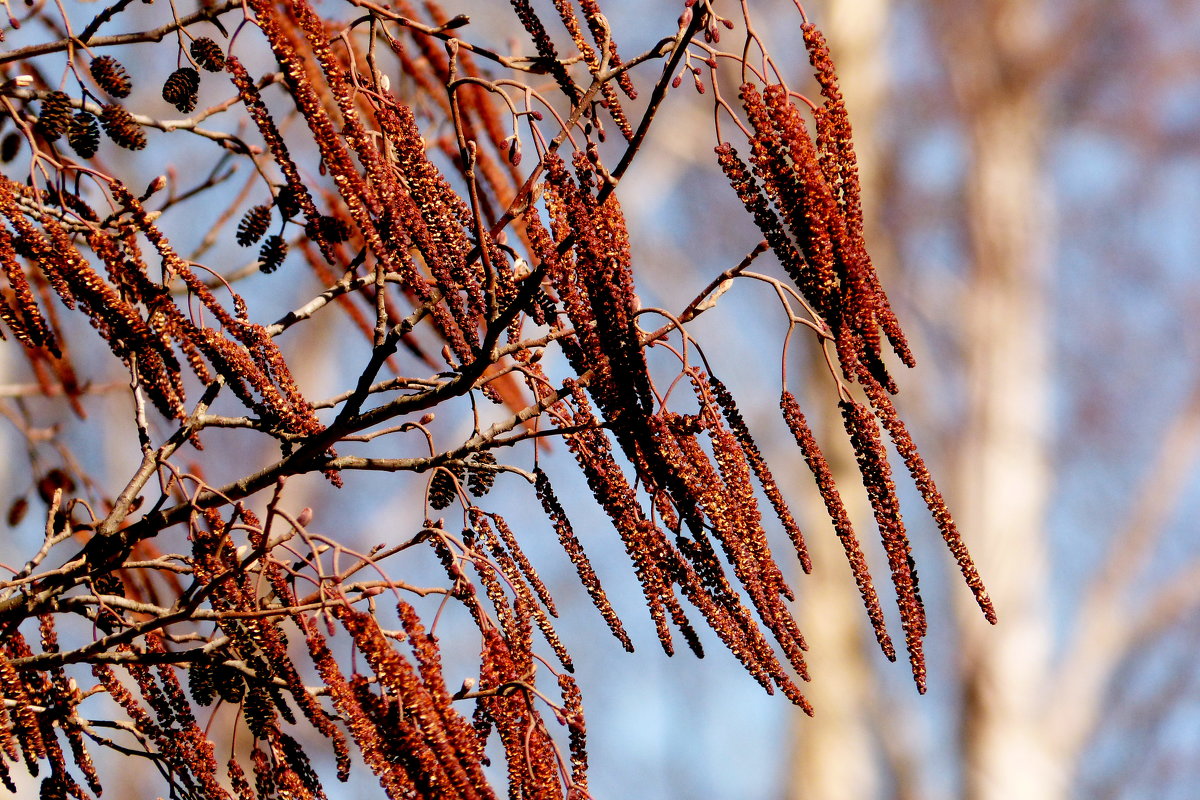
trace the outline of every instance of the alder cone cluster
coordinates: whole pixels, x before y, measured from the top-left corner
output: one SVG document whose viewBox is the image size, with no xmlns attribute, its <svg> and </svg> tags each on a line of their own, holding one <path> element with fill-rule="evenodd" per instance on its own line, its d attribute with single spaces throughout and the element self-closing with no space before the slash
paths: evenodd
<svg viewBox="0 0 1200 800">
<path fill-rule="evenodd" d="M 852 132 L 827 44 L 802 11 L 795 37 L 808 50 L 820 103 L 800 103 L 800 88 L 767 81 L 754 68 L 770 59 L 750 17 L 756 4 L 690 3 L 653 52 L 630 54 L 598 2 L 510 5 L 525 35 L 517 57 L 496 54 L 469 18 L 405 0 L 385 5 L 252 0 L 204 5 L 151 30 L 125 2 L 88 17 L 83 9 L 44 3 L 13 37 L 12 128 L 2 140 L 4 160 L 31 159 L 0 179 L 0 332 L 28 366 L 22 392 L 77 422 L 19 415 L 34 477 L 5 500 L 9 525 L 44 528 L 44 546 L 6 561 L 27 565 L 0 581 L 0 783 L 16 792 L 16 769 L 38 776 L 41 797 L 98 797 L 108 779 L 98 751 L 142 754 L 175 797 L 252 799 L 321 798 L 365 764 L 389 798 L 588 798 L 586 705 L 551 587 L 536 569 L 550 531 L 619 647 L 635 646 L 587 552 L 602 536 L 577 532 L 570 515 L 591 502 L 603 510 L 636 578 L 662 649 L 726 647 L 757 683 L 807 711 L 805 641 L 792 614 L 794 573 L 811 569 L 805 537 L 737 398 L 746 392 L 716 375 L 691 322 L 748 279 L 773 286 L 785 346 L 823 350 L 860 485 L 838 486 L 795 394 L 781 386 L 779 430 L 789 430 L 823 500 L 883 655 L 898 657 L 882 608 L 893 595 L 913 680 L 924 692 L 927 616 L 890 455 L 898 455 L 986 617 L 995 614 L 951 514 L 896 408 L 897 371 L 915 361 L 866 248 Z M 638 294 L 644 268 L 619 197 L 651 127 L 675 125 L 664 95 L 694 89 L 718 120 L 713 171 L 758 226 L 741 263 L 723 265 L 700 294 L 651 310 Z M 118 425 L 131 445 L 131 474 L 87 474 L 71 448 Z M 851 487 L 869 497 L 891 588 L 882 592 L 868 567 L 869 540 L 852 527 L 841 492 Z M 160 96 L 188 118 L 159 119 L 162 103 L 134 89 L 125 65 L 174 63 Z M 347 385 L 330 389 L 293 375 L 315 346 L 335 348 Z M 386 531 L 353 531 L 359 505 L 387 514 Z M 292 487 L 306 475 L 331 485 L 305 508 Z M 562 472 L 576 468 L 588 487 L 583 498 L 560 494 Z M 474 639 L 460 646 L 441 651 L 442 624 Z M 717 92 L 727 70 L 743 80 L 735 99 Z M 214 105 L 196 112 L 202 71 Z M 100 131 L 127 152 L 99 150 Z M 109 392 L 128 392 L 118 419 Z M 360 474 L 384 473 L 386 492 Z M 523 513 L 499 514 L 515 498 Z"/>
</svg>

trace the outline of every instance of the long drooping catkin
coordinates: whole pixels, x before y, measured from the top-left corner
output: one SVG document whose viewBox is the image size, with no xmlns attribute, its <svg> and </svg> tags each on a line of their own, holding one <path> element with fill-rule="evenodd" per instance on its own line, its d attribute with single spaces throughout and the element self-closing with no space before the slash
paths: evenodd
<svg viewBox="0 0 1200 800">
<path fill-rule="evenodd" d="M 811 431 L 794 395 L 785 391 L 780 403 L 784 418 L 795 439 L 816 482 L 827 511 L 844 549 L 878 643 L 889 660 L 895 660 L 895 650 L 886 629 L 886 625 L 876 590 L 873 584 L 867 563 L 827 462 Z"/>
<path fill-rule="evenodd" d="M 995 609 L 979 574 L 956 526 L 945 501 L 937 487 L 932 476 L 886 391 L 877 383 L 868 380 L 864 385 L 870 402 L 909 471 L 917 488 L 931 513 L 967 584 L 973 593 L 977 603 L 987 619 L 994 624 L 997 620 Z"/>
<path fill-rule="evenodd" d="M 755 442 L 745 421 L 726 385 L 714 376 L 708 376 L 708 383 L 713 395 L 748 462 L 796 551 L 804 573 L 811 573 L 812 566 L 802 534 L 763 455 Z"/>
<path fill-rule="evenodd" d="M 18 261 L 12 238 L 7 230 L 0 229 L 0 262 L 7 284 L 13 295 L 13 306 L 0 296 L 0 319 L 8 326 L 18 341 L 33 347 L 44 347 L 56 354 L 60 353 L 55 337 L 37 305 L 24 271 Z M 0 193 L 0 203 L 3 197 Z"/>
<path fill-rule="evenodd" d="M 835 188 L 851 240 L 857 243 L 864 243 L 860 185 L 857 161 L 852 138 L 852 128 L 829 49 L 822 33 L 813 23 L 806 23 L 800 27 L 825 103 L 814 115 L 818 129 L 817 148 L 828 183 Z M 872 270 L 870 277 L 870 291 L 876 296 L 874 314 L 896 354 L 906 366 L 915 367 L 915 359 L 893 311 L 879 283 L 877 274 Z"/>
<path fill-rule="evenodd" d="M 537 494 L 545 512 L 554 525 L 561 544 L 568 557 L 575 566 L 582 584 L 611 631 L 628 652 L 634 650 L 633 644 L 619 619 L 561 505 L 545 472 L 538 468 L 535 472 Z"/>
<path fill-rule="evenodd" d="M 843 419 L 875 517 L 889 564 L 913 674 L 919 691 L 925 691 L 925 666 L 922 643 L 926 630 L 925 610 L 920 596 L 916 573 L 886 452 L 880 439 L 878 427 L 873 416 L 861 406 L 851 401 L 844 401 L 839 404 Z"/>
<path fill-rule="evenodd" d="M 287 193 L 288 201 L 304 213 L 306 220 L 311 222 L 319 217 L 319 213 L 284 140 L 281 135 L 258 90 L 245 68 L 236 57 L 231 56 L 225 60 L 225 69 L 229 74 L 243 104 L 258 130 L 286 181 L 284 189 Z M 319 241 L 319 245 L 329 260 L 334 258 L 327 242 Z"/>
</svg>

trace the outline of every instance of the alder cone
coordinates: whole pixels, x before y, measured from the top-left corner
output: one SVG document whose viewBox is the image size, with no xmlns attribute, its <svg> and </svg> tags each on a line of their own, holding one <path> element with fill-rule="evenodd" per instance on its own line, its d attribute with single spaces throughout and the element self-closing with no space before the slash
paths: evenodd
<svg viewBox="0 0 1200 800">
<path fill-rule="evenodd" d="M 243 706 L 243 715 L 247 725 L 256 738 L 266 739 L 274 716 L 271 701 L 266 691 L 259 684 L 249 687 L 245 695 Z"/>
<path fill-rule="evenodd" d="M 248 247 L 259 241 L 265 234 L 271 220 L 271 205 L 257 205 L 248 210 L 239 223 L 236 238 L 238 244 L 244 247 Z"/>
<path fill-rule="evenodd" d="M 200 37 L 192 42 L 190 49 L 191 56 L 208 72 L 219 72 L 223 70 L 225 65 L 225 58 L 223 50 L 215 41 L 207 37 Z"/>
<path fill-rule="evenodd" d="M 472 464 L 469 468 L 468 481 L 468 488 L 471 494 L 476 497 L 482 497 L 489 493 L 494 483 L 496 476 L 496 472 L 492 470 L 475 468 Z M 475 456 L 473 464 L 478 465 L 493 466 L 497 463 L 495 455 L 488 451 L 484 451 Z"/>
<path fill-rule="evenodd" d="M 350 231 L 344 220 L 333 216 L 323 215 L 305 225 L 305 232 L 310 238 L 320 242 L 326 242 L 332 244 L 336 244 L 346 241 L 349 237 Z"/>
<path fill-rule="evenodd" d="M 212 684 L 217 695 L 227 703 L 240 703 L 245 695 L 246 691 L 246 684 L 241 674 L 235 670 L 222 664 L 217 664 L 214 669 L 212 675 Z"/>
<path fill-rule="evenodd" d="M 61 137 L 71 123 L 72 115 L 69 96 L 60 91 L 53 91 L 42 100 L 41 112 L 36 123 L 37 130 L 49 141 L 54 141 Z"/>
<path fill-rule="evenodd" d="M 284 218 L 289 219 L 300 213 L 301 209 L 300 200 L 295 189 L 290 186 L 286 185 L 280 188 L 275 198 L 275 204 Z"/>
<path fill-rule="evenodd" d="M 22 139 L 21 135 L 15 132 L 9 132 L 0 143 L 0 162 L 7 163 L 12 161 L 20 150 Z"/>
<path fill-rule="evenodd" d="M 262 273 L 269 274 L 277 270 L 282 263 L 288 252 L 288 246 L 280 235 L 272 235 L 265 241 L 260 250 L 259 258 L 260 264 L 259 268 Z"/>
<path fill-rule="evenodd" d="M 104 91 L 115 98 L 125 98 L 130 95 L 132 88 L 132 82 L 124 68 L 114 57 L 105 55 L 97 57 L 90 63 L 90 72 L 92 76 Z"/>
<path fill-rule="evenodd" d="M 92 581 L 93 590 L 99 594 L 105 594 L 118 596 L 122 597 L 126 596 L 126 591 L 123 583 L 120 577 L 114 574 L 100 575 Z"/>
<path fill-rule="evenodd" d="M 103 106 L 99 121 L 105 132 L 114 142 L 123 148 L 136 151 L 145 148 L 147 142 L 145 133 L 124 107 L 114 104 Z"/>
<path fill-rule="evenodd" d="M 72 118 L 67 131 L 68 142 L 73 150 L 82 158 L 92 158 L 98 150 L 100 138 L 98 122 L 93 115 L 85 111 L 79 111 Z"/>
<path fill-rule="evenodd" d="M 23 496 L 18 498 L 10 505 L 6 519 L 8 526 L 13 527 L 17 526 L 24 518 L 29 508 L 29 499 Z"/>
<path fill-rule="evenodd" d="M 216 690 L 213 679 L 215 670 L 211 664 L 197 661 L 188 666 L 188 682 L 192 698 L 201 706 L 210 706 L 215 698 Z"/>
<path fill-rule="evenodd" d="M 36 488 L 40 498 L 44 503 L 49 504 L 54 496 L 55 491 L 61 489 L 64 495 L 68 495 L 76 490 L 77 486 L 75 482 L 68 473 L 59 468 L 53 468 L 37 481 Z"/>
<path fill-rule="evenodd" d="M 193 67 L 183 67 L 173 72 L 167 79 L 162 90 L 162 98 L 174 106 L 182 113 L 189 113 L 196 108 L 197 96 L 200 83 L 199 73 Z"/>
<path fill-rule="evenodd" d="M 456 484 L 453 476 L 447 468 L 438 467 L 432 478 L 429 491 L 429 505 L 436 510 L 441 510 L 449 507 L 456 497 Z"/>
</svg>

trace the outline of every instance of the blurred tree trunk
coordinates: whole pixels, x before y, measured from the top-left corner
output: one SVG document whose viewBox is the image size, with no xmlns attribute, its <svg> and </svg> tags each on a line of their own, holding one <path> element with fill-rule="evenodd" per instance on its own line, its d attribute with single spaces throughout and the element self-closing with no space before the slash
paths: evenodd
<svg viewBox="0 0 1200 800">
<path fill-rule="evenodd" d="M 940 32 L 951 86 L 958 101 L 969 150 L 964 185 L 965 228 L 970 263 L 961 319 L 966 417 L 952 490 L 957 516 L 1000 614 L 1000 626 L 991 630 L 979 621 L 977 611 L 962 604 L 960 631 L 963 797 L 973 800 L 1048 800 L 1066 797 L 1068 769 L 1049 743 L 1044 723 L 1051 643 L 1047 578 L 1050 394 L 1046 292 L 1051 253 L 1050 182 L 1042 161 L 1047 119 L 1043 76 L 1037 69 L 1044 33 L 1039 0 L 990 0 L 967 9 L 949 2 L 939 4 Z"/>
</svg>

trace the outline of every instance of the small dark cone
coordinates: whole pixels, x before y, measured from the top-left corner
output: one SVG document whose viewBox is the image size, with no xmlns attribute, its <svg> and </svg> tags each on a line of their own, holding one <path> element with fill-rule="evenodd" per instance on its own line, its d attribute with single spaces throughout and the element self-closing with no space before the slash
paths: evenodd
<svg viewBox="0 0 1200 800">
<path fill-rule="evenodd" d="M 295 190 L 290 186 L 285 185 L 280 188 L 275 198 L 275 203 L 281 214 L 285 219 L 289 219 L 299 214 L 301 208 L 299 199 Z"/>
<path fill-rule="evenodd" d="M 259 270 L 265 274 L 270 274 L 279 268 L 288 252 L 288 246 L 281 236 L 273 235 L 266 239 L 260 250 L 259 259 L 260 263 Z"/>
<path fill-rule="evenodd" d="M 145 148 L 147 142 L 145 134 L 126 109 L 119 105 L 111 104 L 103 107 L 100 117 L 100 123 L 108 137 L 121 147 L 135 151 Z"/>
<path fill-rule="evenodd" d="M 244 247 L 248 247 L 259 241 L 265 234 L 271 219 L 271 205 L 258 205 L 248 210 L 239 223 L 236 236 L 237 243 Z"/>
<path fill-rule="evenodd" d="M 495 456 L 490 452 L 484 451 L 475 455 L 472 464 L 468 465 L 468 488 L 471 494 L 476 497 L 482 497 L 489 492 L 494 484 L 497 472 L 487 469 L 477 469 L 474 465 L 494 466 L 497 462 Z"/>
<path fill-rule="evenodd" d="M 113 97 L 118 98 L 127 98 L 131 92 L 132 86 L 131 81 L 123 66 L 113 57 L 105 55 L 98 57 L 91 62 L 90 71 L 93 77 L 103 90 Z"/>
<path fill-rule="evenodd" d="M 53 91 L 42 100 L 41 111 L 35 126 L 39 133 L 49 141 L 54 141 L 61 137 L 70 125 L 72 114 L 69 96 L 60 91 Z"/>
<path fill-rule="evenodd" d="M 98 594 L 102 594 L 126 597 L 126 590 L 123 581 L 118 575 L 112 573 L 98 576 L 93 581 L 93 590 Z"/>
<path fill-rule="evenodd" d="M 448 469 L 438 467 L 435 472 L 430 483 L 429 494 L 429 505 L 436 510 L 446 509 L 454 500 L 457 494 L 455 479 Z"/>
<path fill-rule="evenodd" d="M 6 520 L 9 527 L 15 527 L 23 520 L 29 508 L 29 501 L 27 497 L 23 496 L 16 499 L 9 508 Z"/>
<path fill-rule="evenodd" d="M 219 72 L 223 70 L 225 65 L 225 55 L 220 46 L 213 40 L 207 37 L 202 37 L 193 41 L 190 47 L 191 56 L 208 72 Z"/>
<path fill-rule="evenodd" d="M 214 668 L 212 676 L 212 683 L 217 695 L 224 701 L 228 703 L 240 703 L 245 695 L 246 684 L 241 674 L 235 670 L 222 664 L 218 664 Z"/>
<path fill-rule="evenodd" d="M 182 67 L 171 74 L 166 81 L 162 90 L 162 98 L 171 104 L 182 113 L 189 113 L 196 108 L 197 100 L 197 95 L 200 83 L 199 73 L 193 67 Z"/>
<path fill-rule="evenodd" d="M 266 739 L 274 717 L 269 696 L 266 691 L 257 685 L 253 685 L 246 694 L 243 706 L 243 717 L 251 733 L 258 739 Z"/>
<path fill-rule="evenodd" d="M 100 139 L 99 128 L 96 118 L 91 114 L 85 111 L 79 111 L 72 118 L 67 131 L 68 142 L 73 150 L 82 158 L 92 158 L 98 150 Z"/>
<path fill-rule="evenodd" d="M 201 706 L 207 706 L 212 704 L 216 691 L 213 680 L 215 669 L 209 664 L 194 661 L 188 668 L 188 682 L 192 698 Z"/>
</svg>

